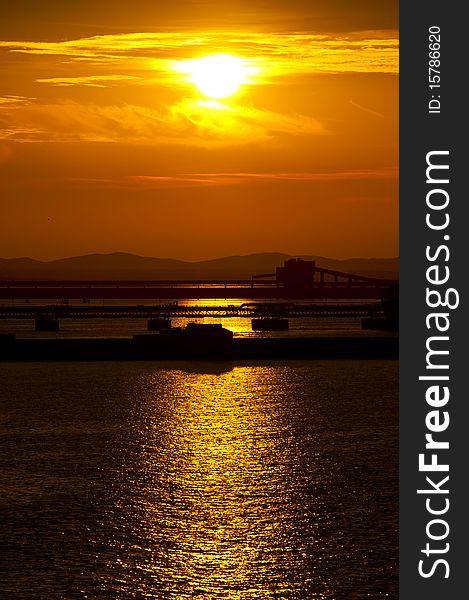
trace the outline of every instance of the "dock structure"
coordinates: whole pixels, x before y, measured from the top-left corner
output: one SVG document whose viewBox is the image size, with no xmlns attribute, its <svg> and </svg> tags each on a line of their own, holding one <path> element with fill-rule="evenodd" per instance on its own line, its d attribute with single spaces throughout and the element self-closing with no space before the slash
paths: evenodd
<svg viewBox="0 0 469 600">
<path fill-rule="evenodd" d="M 237 338 L 233 338 L 233 333 L 219 326 L 194 325 L 185 329 L 169 330 L 154 334 L 136 335 L 131 338 L 108 339 L 102 338 L 90 339 L 86 338 L 70 339 L 17 339 L 14 334 L 0 335 L 0 362 L 71 361 L 105 361 L 154 360 L 158 361 L 175 360 L 189 360 L 246 361 L 289 359 L 398 359 L 398 337 L 349 337 Z"/>
<path fill-rule="evenodd" d="M 203 318 L 231 318 L 235 317 L 256 319 L 261 318 L 346 317 L 383 317 L 383 308 L 380 302 L 336 304 L 257 303 L 253 302 L 226 306 L 194 305 L 195 306 L 181 305 L 173 302 L 168 304 L 154 305 L 136 305 L 120 306 L 80 304 L 79 305 L 59 304 L 44 306 L 29 304 L 19 304 L 0 306 L 0 319 L 36 319 L 40 318 L 59 319 L 138 319 L 157 320 L 161 322 L 176 318 L 198 319 Z"/>
<path fill-rule="evenodd" d="M 268 300 L 273 299 L 381 299 L 396 282 L 388 279 L 380 279 L 345 273 L 317 267 L 313 261 L 288 261 L 274 273 L 254 275 L 249 279 L 151 280 L 0 280 L 0 300 L 70 300 L 77 299 L 85 301 L 119 299 L 139 300 L 228 299 Z"/>
</svg>

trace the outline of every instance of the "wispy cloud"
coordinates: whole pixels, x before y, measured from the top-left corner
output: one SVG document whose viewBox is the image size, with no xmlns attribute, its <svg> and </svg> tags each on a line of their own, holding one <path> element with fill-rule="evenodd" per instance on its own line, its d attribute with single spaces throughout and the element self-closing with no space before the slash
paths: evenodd
<svg viewBox="0 0 469 600">
<path fill-rule="evenodd" d="M 320 73 L 397 73 L 398 41 L 395 32 L 383 31 L 350 33 L 337 35 L 233 33 L 138 33 L 100 36 L 55 42 L 35 41 L 0 41 L 0 51 L 28 55 L 44 55 L 49 76 L 36 79 L 39 84 L 31 93 L 47 99 L 42 101 L 12 94 L 0 97 L 0 138 L 19 142 L 54 141 L 81 141 L 138 143 L 149 144 L 168 143 L 210 147 L 251 143 L 284 135 L 297 136 L 326 135 L 328 131 L 324 124 L 313 117 L 286 110 L 279 112 L 239 104 L 216 105 L 202 102 L 194 98 L 194 87 L 178 68 L 185 60 L 216 51 L 232 53 L 244 58 L 258 70 L 254 84 L 279 84 L 290 81 L 291 77 L 307 77 Z M 83 104 L 79 92 L 63 90 L 62 96 L 76 99 L 50 101 L 59 92 L 47 90 L 46 86 L 57 88 L 100 88 L 151 85 L 159 92 L 157 105 L 143 106 L 132 99 L 129 104 L 101 105 L 102 98 L 96 94 L 95 103 Z M 37 73 L 28 72 L 33 80 Z M 25 58 L 25 69 L 31 68 Z"/>
<path fill-rule="evenodd" d="M 0 47 L 11 52 L 59 56 L 80 62 L 116 63 L 131 68 L 168 72 L 172 61 L 183 60 L 216 51 L 230 52 L 255 61 L 265 68 L 266 76 L 278 76 L 292 74 L 326 72 L 369 72 L 398 73 L 398 45 L 397 32 L 373 31 L 328 36 L 299 33 L 280 34 L 238 33 L 138 33 L 114 35 L 104 35 L 78 39 L 54 42 L 16 41 L 0 41 Z"/>
<path fill-rule="evenodd" d="M 388 168 L 339 171 L 315 172 L 228 172 L 206 173 L 189 173 L 173 175 L 133 175 L 116 179 L 95 179 L 77 178 L 70 180 L 76 184 L 98 186 L 107 188 L 128 189 L 154 189 L 208 187 L 242 185 L 254 182 L 316 182 L 339 181 L 398 179 L 398 168 L 391 167 Z"/>
<path fill-rule="evenodd" d="M 368 107 L 366 107 L 352 100 L 350 100 L 350 104 L 356 108 L 371 115 L 381 119 L 386 119 L 387 117 L 381 113 L 374 110 Z"/>
<path fill-rule="evenodd" d="M 302 115 L 288 115 L 257 109 L 252 107 L 219 105 L 219 111 L 203 102 L 186 99 L 181 102 L 162 111 L 142 106 L 128 105 L 114 106 L 89 104 L 85 105 L 72 101 L 66 101 L 55 104 L 28 104 L 24 106 L 10 106 L 0 109 L 0 119 L 5 123 L 0 132 L 0 138 L 23 142 L 50 141 L 81 141 L 156 144 L 163 143 L 176 143 L 199 146 L 218 146 L 244 144 L 274 137 L 283 134 L 300 136 L 309 135 L 324 135 L 328 132 L 318 120 Z"/>
<path fill-rule="evenodd" d="M 129 75 L 91 75 L 93 76 L 70 77 L 66 77 L 44 78 L 35 80 L 39 83 L 44 83 L 62 87 L 77 86 L 99 87 L 104 88 L 110 83 L 116 83 L 132 81 L 137 81 L 142 78 Z"/>
<path fill-rule="evenodd" d="M 220 186 L 238 184 L 243 184 L 255 181 L 263 182 L 268 181 L 311 182 L 327 181 L 348 180 L 393 179 L 398 176 L 397 168 L 384 168 L 380 169 L 316 172 L 231 172 L 182 174 L 171 176 L 159 176 L 145 175 L 131 176 L 126 179 L 138 185 L 149 187 L 156 187 L 172 185 L 188 187 L 197 186 Z"/>
<path fill-rule="evenodd" d="M 6 95 L 4 96 L 0 96 L 0 108 L 11 107 L 15 107 L 27 105 L 32 103 L 36 99 L 23 96 L 13 95 Z"/>
</svg>

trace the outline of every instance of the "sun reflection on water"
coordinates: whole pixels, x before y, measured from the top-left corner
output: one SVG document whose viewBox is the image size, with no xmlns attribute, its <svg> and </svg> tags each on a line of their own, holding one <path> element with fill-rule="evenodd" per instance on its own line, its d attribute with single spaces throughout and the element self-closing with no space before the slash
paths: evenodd
<svg viewBox="0 0 469 600">
<path fill-rule="evenodd" d="M 352 398 L 366 383 L 368 374 L 357 367 L 347 372 L 351 387 L 345 403 L 341 369 L 327 364 L 298 363 L 297 367 L 274 364 L 251 366 L 197 362 L 149 366 L 132 379 L 125 404 L 131 407 L 111 450 L 113 467 L 101 529 L 105 538 L 93 537 L 102 566 L 96 574 L 99 590 L 117 597 L 182 598 L 235 599 L 301 598 L 308 600 L 336 600 L 338 587 L 351 591 L 362 574 L 360 549 L 370 542 L 370 524 L 390 516 L 392 528 L 392 493 L 382 514 L 376 500 L 389 482 L 379 483 L 380 472 L 372 471 L 373 488 L 354 471 L 359 463 L 370 469 L 388 459 L 380 455 L 391 448 L 373 430 L 374 417 Z M 385 572 L 386 564 L 378 560 L 374 574 Z M 367 392 L 371 400 L 381 384 L 377 384 Z M 384 387 L 380 397 L 387 398 Z"/>
<path fill-rule="evenodd" d="M 246 598 L 289 597 L 296 574 L 306 569 L 307 551 L 305 543 L 299 544 L 297 528 L 301 525 L 301 515 L 297 515 L 295 494 L 302 477 L 298 444 L 289 428 L 288 408 L 276 392 L 282 384 L 282 369 L 251 368 L 236 368 L 217 373 L 209 372 L 166 372 L 163 389 L 161 385 L 161 373 L 139 382 L 139 391 L 144 386 L 145 394 L 140 396 L 141 404 L 133 416 L 141 447 L 130 483 L 128 470 L 122 473 L 122 482 L 130 495 L 119 508 L 129 512 L 128 518 L 140 529 L 137 537 L 144 535 L 147 560 L 135 566 L 168 594 L 178 592 L 173 597 Z M 132 577 L 131 559 L 123 570 Z M 307 522 L 314 520 L 314 512 L 311 506 Z M 134 485 L 140 477 L 144 484 Z"/>
</svg>

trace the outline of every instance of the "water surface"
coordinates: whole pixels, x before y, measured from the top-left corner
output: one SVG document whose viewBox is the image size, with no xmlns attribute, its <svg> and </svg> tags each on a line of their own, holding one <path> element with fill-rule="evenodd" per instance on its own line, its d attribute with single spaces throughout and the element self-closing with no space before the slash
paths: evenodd
<svg viewBox="0 0 469 600">
<path fill-rule="evenodd" d="M 397 484 L 398 433 L 397 428 L 397 361 L 293 361 L 248 363 L 84 363 L 0 364 L 2 383 L 0 411 L 2 548 L 0 596 L 6 598 L 58 598 L 255 599 L 282 598 L 346 600 L 397 598 L 398 523 Z"/>
</svg>

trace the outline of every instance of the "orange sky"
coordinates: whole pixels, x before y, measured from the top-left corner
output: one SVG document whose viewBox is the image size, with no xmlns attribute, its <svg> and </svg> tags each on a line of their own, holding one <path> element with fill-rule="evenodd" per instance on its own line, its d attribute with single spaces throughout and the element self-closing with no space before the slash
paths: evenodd
<svg viewBox="0 0 469 600">
<path fill-rule="evenodd" d="M 0 257 L 28 256 L 49 259 L 94 252 L 126 251 L 138 254 L 192 260 L 235 254 L 269 251 L 337 257 L 386 257 L 398 255 L 398 59 L 397 2 L 333 0 L 224 2 L 204 1 L 29 2 L 20 0 L 5 7 L 0 28 Z M 216 102 L 205 97 L 183 72 L 185 61 L 221 53 L 239 57 L 255 72 L 235 95 Z"/>
</svg>

